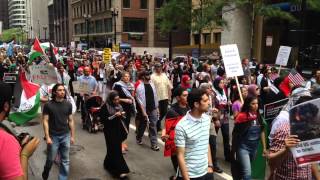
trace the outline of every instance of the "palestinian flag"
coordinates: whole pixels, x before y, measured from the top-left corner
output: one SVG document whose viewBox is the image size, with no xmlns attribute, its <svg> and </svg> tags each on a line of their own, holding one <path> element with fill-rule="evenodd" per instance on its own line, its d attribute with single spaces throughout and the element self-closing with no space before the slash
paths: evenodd
<svg viewBox="0 0 320 180">
<path fill-rule="evenodd" d="M 40 55 L 45 55 L 44 51 L 41 46 L 40 41 L 39 42 L 38 38 L 35 38 L 33 46 L 31 48 L 31 52 L 29 54 L 29 59 L 28 63 L 30 63 L 36 59 L 36 58 L 42 56 Z"/>
<path fill-rule="evenodd" d="M 15 99 L 14 106 L 16 110 L 12 112 L 10 112 L 9 116 L 9 120 L 16 123 L 18 125 L 24 124 L 25 123 L 35 118 L 38 114 L 38 110 L 40 106 L 40 91 L 39 93 L 40 86 L 29 81 L 26 78 L 25 72 L 20 71 L 17 83 L 15 84 L 14 95 Z"/>
</svg>

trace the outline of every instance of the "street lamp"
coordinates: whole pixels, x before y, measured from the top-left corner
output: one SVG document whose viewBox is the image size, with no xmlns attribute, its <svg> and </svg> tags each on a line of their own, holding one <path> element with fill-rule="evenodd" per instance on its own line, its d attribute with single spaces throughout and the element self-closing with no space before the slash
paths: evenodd
<svg viewBox="0 0 320 180">
<path fill-rule="evenodd" d="M 44 33 L 44 39 L 46 42 L 46 36 L 47 26 L 45 26 L 43 27 Z"/>
<path fill-rule="evenodd" d="M 86 39 L 87 43 L 87 47 L 89 50 L 90 45 L 89 40 L 89 22 L 91 18 L 91 15 L 89 14 L 84 14 L 83 17 L 85 18 L 87 31 L 87 41 Z"/>
<path fill-rule="evenodd" d="M 113 21 L 114 29 L 114 45 L 116 45 L 116 18 L 118 17 L 119 13 L 117 9 L 115 8 L 111 8 L 111 13 Z"/>
</svg>

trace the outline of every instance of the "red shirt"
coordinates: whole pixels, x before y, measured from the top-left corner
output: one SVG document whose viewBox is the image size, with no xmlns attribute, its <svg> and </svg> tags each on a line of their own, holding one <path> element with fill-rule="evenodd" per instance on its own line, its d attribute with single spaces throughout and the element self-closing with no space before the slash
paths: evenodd
<svg viewBox="0 0 320 180">
<path fill-rule="evenodd" d="M 257 113 L 252 113 L 240 112 L 237 116 L 235 120 L 235 123 L 245 123 L 245 122 L 257 120 Z"/>
</svg>

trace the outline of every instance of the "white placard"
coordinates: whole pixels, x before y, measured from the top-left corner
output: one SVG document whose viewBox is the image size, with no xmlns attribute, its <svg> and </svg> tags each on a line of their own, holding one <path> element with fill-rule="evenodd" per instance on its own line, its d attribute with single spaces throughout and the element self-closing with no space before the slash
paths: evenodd
<svg viewBox="0 0 320 180">
<path fill-rule="evenodd" d="M 4 22 L 0 21 L 0 36 L 2 33 L 3 23 Z"/>
<path fill-rule="evenodd" d="M 275 64 L 283 66 L 286 66 L 290 55 L 291 49 L 291 47 L 287 46 L 280 46 L 276 60 L 276 63 Z"/>
<path fill-rule="evenodd" d="M 38 64 L 40 65 L 34 65 L 30 66 L 30 73 L 32 81 L 33 82 L 37 84 L 46 84 L 50 85 L 51 84 L 55 84 L 59 81 L 57 79 L 57 74 L 53 66 L 47 65 L 42 65 Z"/>
<path fill-rule="evenodd" d="M 236 44 L 229 44 L 231 45 L 226 45 L 220 46 L 221 53 L 222 55 L 225 68 L 227 77 L 243 76 L 244 74 L 243 70 L 239 53 L 238 48 Z"/>
</svg>

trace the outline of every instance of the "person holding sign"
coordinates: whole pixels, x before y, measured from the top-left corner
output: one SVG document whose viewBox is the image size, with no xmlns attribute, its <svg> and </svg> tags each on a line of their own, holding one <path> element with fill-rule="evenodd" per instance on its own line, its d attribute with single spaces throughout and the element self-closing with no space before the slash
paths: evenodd
<svg viewBox="0 0 320 180">
<path fill-rule="evenodd" d="M 258 98 L 254 96 L 249 96 L 245 99 L 242 109 L 241 107 L 241 112 L 237 115 L 235 120 L 235 124 L 232 135 L 232 153 L 231 158 L 235 157 L 231 165 L 232 174 L 234 179 L 238 179 L 249 180 L 251 179 L 251 163 L 255 158 L 258 146 L 260 140 L 261 138 L 264 151 L 263 151 L 266 155 L 266 149 L 265 134 L 263 128 L 263 123 L 261 118 L 258 112 Z"/>
<path fill-rule="evenodd" d="M 270 151 L 267 157 L 269 160 L 269 164 L 271 173 L 269 179 L 283 179 L 304 180 L 308 180 L 312 179 L 312 174 L 318 180 L 320 179 L 320 176 L 316 164 L 299 167 L 294 160 L 293 156 L 290 150 L 291 147 L 296 147 L 300 141 L 296 135 L 290 135 L 290 131 L 289 110 L 293 106 L 306 101 L 312 99 L 309 91 L 303 88 L 297 88 L 292 92 L 290 97 L 288 103 L 276 118 L 273 123 L 269 137 L 270 143 L 269 141 Z"/>
</svg>

